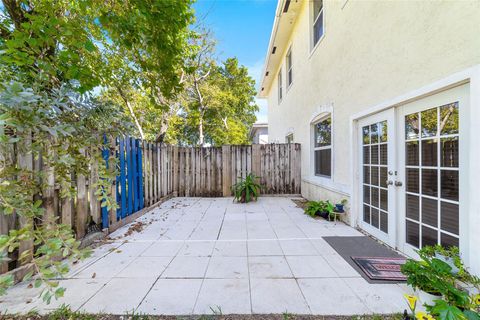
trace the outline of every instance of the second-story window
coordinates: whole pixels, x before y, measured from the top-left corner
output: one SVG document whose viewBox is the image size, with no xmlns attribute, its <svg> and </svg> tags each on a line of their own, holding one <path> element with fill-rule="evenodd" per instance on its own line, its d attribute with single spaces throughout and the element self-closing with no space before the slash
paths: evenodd
<svg viewBox="0 0 480 320">
<path fill-rule="evenodd" d="M 286 56 L 286 60 L 287 78 L 287 87 L 288 87 L 292 84 L 293 80 L 293 76 L 292 59 L 292 49 L 290 48 Z"/>
<path fill-rule="evenodd" d="M 312 23 L 313 29 L 313 47 L 315 46 L 322 37 L 324 33 L 323 4 L 323 0 L 313 0 L 312 6 L 313 12 L 313 25 Z"/>
<path fill-rule="evenodd" d="M 283 90 L 282 71 L 280 68 L 278 75 L 278 102 L 280 103 L 283 97 Z"/>
</svg>

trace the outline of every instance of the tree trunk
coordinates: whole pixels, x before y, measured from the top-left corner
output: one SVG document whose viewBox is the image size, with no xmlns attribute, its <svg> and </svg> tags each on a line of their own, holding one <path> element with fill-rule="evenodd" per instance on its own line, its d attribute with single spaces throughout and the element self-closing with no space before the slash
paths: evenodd
<svg viewBox="0 0 480 320">
<path fill-rule="evenodd" d="M 159 143 L 163 143 L 165 139 L 165 136 L 169 126 L 169 116 L 167 113 L 163 113 L 161 119 L 160 123 L 160 127 L 159 132 L 156 138 L 156 142 Z"/>
<path fill-rule="evenodd" d="M 203 115 L 201 112 L 200 116 L 199 125 L 199 145 L 202 146 L 204 145 L 204 141 L 203 124 Z"/>
<path fill-rule="evenodd" d="M 134 120 L 136 126 L 140 134 L 142 140 L 144 140 L 144 133 L 142 128 L 134 112 L 129 100 L 127 98 L 122 89 L 118 86 L 117 85 L 117 89 L 120 95 L 124 101 L 130 113 L 130 114 Z"/>
</svg>

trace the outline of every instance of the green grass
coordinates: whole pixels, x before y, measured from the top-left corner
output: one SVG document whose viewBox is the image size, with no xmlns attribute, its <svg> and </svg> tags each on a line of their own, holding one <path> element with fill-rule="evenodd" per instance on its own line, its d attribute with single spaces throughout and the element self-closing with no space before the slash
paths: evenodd
<svg viewBox="0 0 480 320">
<path fill-rule="evenodd" d="M 10 315 L 2 315 L 0 312 L 0 320 L 89 320 L 245 320 L 334 320 L 402 320 L 402 314 L 388 315 L 384 315 L 346 316 L 320 316 L 298 315 L 293 314 L 286 311 L 282 314 L 262 315 L 223 315 L 221 307 L 217 306 L 210 308 L 213 314 L 209 315 L 183 316 L 151 316 L 133 311 L 128 312 L 124 315 L 90 314 L 71 310 L 68 306 L 64 305 L 47 315 L 43 316 L 37 312 L 31 311 L 25 315 L 20 316 Z"/>
</svg>

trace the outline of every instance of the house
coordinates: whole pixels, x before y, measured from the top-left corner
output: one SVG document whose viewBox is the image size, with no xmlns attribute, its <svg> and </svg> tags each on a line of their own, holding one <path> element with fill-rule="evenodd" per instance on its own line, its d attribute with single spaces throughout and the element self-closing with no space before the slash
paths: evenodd
<svg viewBox="0 0 480 320">
<path fill-rule="evenodd" d="M 269 141 L 284 141 L 288 138 L 302 145 L 302 195 L 309 199 L 349 200 L 347 222 L 408 255 L 415 256 L 415 250 L 427 245 L 459 246 L 463 258 L 474 273 L 480 274 L 480 52 L 480 1 L 363 1 L 279 0 L 266 59 L 259 97 L 268 99 Z"/>
<path fill-rule="evenodd" d="M 251 128 L 249 134 L 251 140 L 253 144 L 267 144 L 268 142 L 268 123 L 254 123 Z"/>
</svg>

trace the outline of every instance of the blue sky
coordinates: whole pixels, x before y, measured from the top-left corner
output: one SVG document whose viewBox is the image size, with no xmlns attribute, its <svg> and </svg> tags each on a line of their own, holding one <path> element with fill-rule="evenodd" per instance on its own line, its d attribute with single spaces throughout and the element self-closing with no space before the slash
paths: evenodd
<svg viewBox="0 0 480 320">
<path fill-rule="evenodd" d="M 197 0 L 194 6 L 198 20 L 202 20 L 205 26 L 212 30 L 218 42 L 217 46 L 218 56 L 220 60 L 235 56 L 239 59 L 239 62 L 249 68 L 250 75 L 255 78 L 258 86 L 262 71 L 265 56 L 271 32 L 277 1 L 275 0 Z M 260 107 L 260 111 L 257 115 L 258 121 L 262 122 L 267 121 L 266 100 L 256 100 Z"/>
</svg>

